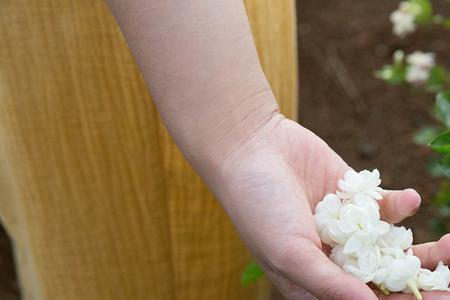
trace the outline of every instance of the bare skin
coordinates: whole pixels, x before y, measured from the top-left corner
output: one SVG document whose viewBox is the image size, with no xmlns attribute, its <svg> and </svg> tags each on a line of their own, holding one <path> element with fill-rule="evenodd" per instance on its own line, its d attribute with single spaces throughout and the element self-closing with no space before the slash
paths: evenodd
<svg viewBox="0 0 450 300">
<path fill-rule="evenodd" d="M 380 295 L 354 277 L 347 274 L 332 263 L 325 254 L 314 224 L 313 213 L 315 205 L 326 193 L 335 191 L 338 179 L 350 168 L 329 146 L 313 133 L 282 115 L 260 66 L 243 4 L 241 0 L 190 1 L 157 0 L 107 0 L 125 36 L 148 85 L 158 110 L 174 140 L 187 159 L 215 194 L 232 219 L 243 239 L 270 279 L 288 299 L 328 299 L 371 300 L 380 299 L 403 300 L 412 299 L 410 295 Z M 386 191 L 381 204 L 383 220 L 398 222 L 416 212 L 420 204 L 420 197 L 412 188 L 401 191 Z M 432 269 L 441 260 L 450 264 L 450 236 L 444 236 L 439 242 L 415 246 L 415 253 Z M 424 293 L 425 300 L 450 299 L 450 293 Z"/>
</svg>

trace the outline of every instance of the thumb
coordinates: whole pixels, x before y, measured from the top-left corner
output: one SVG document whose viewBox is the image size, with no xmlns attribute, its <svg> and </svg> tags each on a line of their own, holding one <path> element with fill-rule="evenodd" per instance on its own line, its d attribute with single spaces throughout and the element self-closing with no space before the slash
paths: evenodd
<svg viewBox="0 0 450 300">
<path fill-rule="evenodd" d="M 382 194 L 383 198 L 379 203 L 382 211 L 380 211 L 382 219 L 391 223 L 397 223 L 410 216 L 417 212 L 421 203 L 421 197 L 415 190 L 411 189 L 407 189 L 399 191 L 394 191 L 384 190 Z"/>
<path fill-rule="evenodd" d="M 302 238 L 301 242 L 297 242 L 293 247 L 289 249 L 279 265 L 277 269 L 285 277 L 294 283 L 304 288 L 319 299 L 328 300 L 376 300 L 378 299 L 370 288 L 356 277 L 346 273 L 331 261 L 312 241 Z"/>
</svg>

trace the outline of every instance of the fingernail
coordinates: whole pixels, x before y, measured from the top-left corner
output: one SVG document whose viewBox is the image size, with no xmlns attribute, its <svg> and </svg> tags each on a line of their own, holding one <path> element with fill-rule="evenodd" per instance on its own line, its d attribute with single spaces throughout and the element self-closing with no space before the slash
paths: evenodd
<svg viewBox="0 0 450 300">
<path fill-rule="evenodd" d="M 416 194 L 418 200 L 419 198 L 419 200 L 418 202 L 417 200 L 413 207 L 413 213 L 415 213 L 419 210 L 420 206 L 420 205 L 422 202 L 422 198 L 421 198 L 419 193 L 415 190 L 411 189 L 410 190 Z"/>
<path fill-rule="evenodd" d="M 416 214 L 418 211 L 420 207 L 420 203 L 416 208 L 415 207 L 411 214 L 412 215 Z"/>
<path fill-rule="evenodd" d="M 408 216 L 414 215 L 419 209 L 421 204 L 421 198 L 417 191 L 413 189 L 406 189 L 403 194 L 402 196 L 407 198 L 402 199 L 399 201 L 401 211 L 402 211 Z M 411 200 L 408 199 L 414 199 L 414 203 L 411 203 Z"/>
<path fill-rule="evenodd" d="M 419 209 L 421 204 L 421 200 L 422 200 L 420 195 L 417 191 L 413 190 L 414 192 L 417 196 L 419 200 L 420 201 L 417 201 L 414 207 L 414 211 L 417 212 L 418 208 Z"/>
</svg>

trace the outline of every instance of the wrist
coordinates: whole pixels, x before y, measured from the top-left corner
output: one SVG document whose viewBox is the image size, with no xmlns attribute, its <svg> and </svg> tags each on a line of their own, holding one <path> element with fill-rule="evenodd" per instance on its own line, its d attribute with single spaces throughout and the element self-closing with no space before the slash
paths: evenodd
<svg viewBox="0 0 450 300">
<path fill-rule="evenodd" d="M 236 108 L 221 121 L 211 127 L 210 134 L 206 134 L 198 144 L 195 152 L 191 155 L 189 160 L 194 168 L 215 193 L 218 193 L 218 189 L 222 188 L 228 177 L 232 176 L 233 170 L 238 164 L 247 160 L 259 149 L 263 148 L 265 141 L 270 139 L 271 134 L 284 117 L 279 111 L 279 108 L 271 89 L 266 90 L 254 93 L 250 97 L 243 100 L 240 106 Z"/>
</svg>

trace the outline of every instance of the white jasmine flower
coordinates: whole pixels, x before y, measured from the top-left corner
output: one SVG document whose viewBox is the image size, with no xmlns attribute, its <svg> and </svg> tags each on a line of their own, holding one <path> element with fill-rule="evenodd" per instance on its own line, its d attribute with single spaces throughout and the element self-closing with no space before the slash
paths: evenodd
<svg viewBox="0 0 450 300">
<path fill-rule="evenodd" d="M 392 248 L 388 247 L 387 247 L 380 248 L 380 249 L 383 255 L 392 257 L 394 259 L 398 259 L 403 258 L 405 257 L 405 253 L 403 249 L 399 247 L 394 247 Z"/>
<path fill-rule="evenodd" d="M 385 234 L 389 229 L 389 225 L 385 222 L 379 220 L 380 216 L 378 210 L 367 207 L 362 207 L 352 204 L 347 204 L 341 209 L 338 220 L 331 222 L 328 230 L 330 238 L 335 242 L 344 246 L 343 252 L 346 254 L 357 253 L 364 255 L 372 247 L 379 235 Z"/>
<path fill-rule="evenodd" d="M 435 64 L 435 54 L 431 52 L 425 53 L 426 52 L 416 51 L 407 56 L 407 61 L 410 65 L 421 68 L 427 69 L 431 69 Z"/>
<path fill-rule="evenodd" d="M 407 56 L 407 61 L 408 65 L 406 73 L 406 81 L 413 84 L 417 85 L 421 85 L 428 80 L 430 73 L 431 69 L 435 66 L 435 57 L 434 53 L 426 53 L 417 51 Z"/>
<path fill-rule="evenodd" d="M 388 274 L 390 265 L 394 259 L 394 257 L 387 255 L 382 255 L 380 261 L 380 265 L 376 272 L 376 273 L 372 281 L 376 284 L 380 285 L 386 278 Z"/>
<path fill-rule="evenodd" d="M 415 85 L 421 85 L 427 81 L 429 77 L 429 70 L 424 69 L 410 66 L 407 69 L 406 77 L 406 81 Z"/>
<path fill-rule="evenodd" d="M 356 194 L 352 201 L 352 203 L 360 207 L 369 209 L 378 215 L 379 215 L 380 205 L 379 207 L 378 201 L 367 195 L 362 193 L 358 193 L 360 194 Z"/>
<path fill-rule="evenodd" d="M 355 259 L 343 253 L 343 251 L 344 247 L 342 245 L 338 245 L 331 249 L 330 259 L 337 265 L 342 268 L 345 263 L 348 259 Z"/>
<path fill-rule="evenodd" d="M 339 180 L 338 185 L 341 191 L 336 194 L 343 199 L 348 199 L 357 198 L 363 196 L 368 196 L 376 200 L 383 199 L 380 193 L 382 190 L 379 186 L 381 183 L 379 170 L 375 169 L 371 172 L 366 169 L 358 173 L 353 170 L 348 170 L 344 175 L 344 180 Z"/>
<path fill-rule="evenodd" d="M 340 212 L 338 219 L 331 222 L 329 228 L 330 238 L 334 241 L 339 244 L 344 245 L 353 233 L 363 228 L 367 228 L 366 224 L 369 220 L 373 220 L 374 216 L 367 209 L 361 208 L 353 204 L 350 204 L 343 207 Z"/>
<path fill-rule="evenodd" d="M 444 265 L 442 261 L 441 261 L 434 272 L 426 269 L 421 269 L 417 279 L 418 287 L 421 289 L 429 291 L 438 290 L 450 291 L 449 287 L 450 279 L 450 271 L 448 267 Z"/>
<path fill-rule="evenodd" d="M 323 230 L 330 221 L 338 218 L 342 205 L 341 199 L 334 194 L 327 194 L 316 206 L 315 211 L 315 215 L 317 226 L 319 230 Z"/>
<path fill-rule="evenodd" d="M 391 224 L 388 232 L 380 237 L 378 241 L 380 248 L 398 248 L 402 250 L 408 250 L 412 245 L 413 239 L 412 232 L 409 228 L 408 230 L 404 227 L 397 227 Z"/>
<path fill-rule="evenodd" d="M 355 276 L 365 283 L 374 282 L 383 292 L 390 291 L 395 292 L 414 293 L 417 299 L 423 299 L 418 289 L 429 290 L 444 290 L 449 291 L 450 273 L 449 268 L 440 263 L 434 272 L 420 268 L 420 259 L 414 255 L 411 247 L 413 238 L 411 230 L 401 227 L 397 227 L 380 220 L 380 208 L 377 200 L 381 199 L 379 171 L 375 169 L 371 172 L 366 170 L 358 173 L 352 170 L 347 172 L 342 180 L 338 183 L 340 191 L 326 195 L 322 201 L 318 203 L 315 209 L 315 221 L 322 241 L 332 246 L 330 259 L 345 271 Z M 417 56 L 409 59 L 408 63 L 423 68 L 430 68 L 430 60 L 426 57 Z M 396 57 L 399 62 L 404 57 Z"/>
<path fill-rule="evenodd" d="M 376 240 L 379 234 L 383 234 L 383 232 L 387 231 L 390 225 L 382 221 L 377 224 L 369 225 L 373 228 L 364 228 L 355 232 L 356 233 L 352 234 L 345 244 L 343 252 L 346 254 L 355 254 L 359 256 L 365 256 L 369 250 L 373 248 Z"/>
<path fill-rule="evenodd" d="M 394 34 L 402 38 L 408 34 L 414 32 L 416 28 L 415 20 L 416 16 L 420 15 L 422 12 L 422 7 L 418 4 L 407 1 L 402 1 L 400 4 L 398 9 L 391 13 L 390 19 L 393 24 L 393 30 Z"/>
<path fill-rule="evenodd" d="M 318 203 L 315 209 L 315 219 L 318 230 L 322 241 L 327 244 L 333 246 L 334 244 L 333 240 L 329 237 L 329 225 L 333 220 L 337 220 L 342 206 L 341 200 L 334 194 L 327 194 L 322 201 Z"/>
<path fill-rule="evenodd" d="M 387 279 L 388 275 L 391 271 L 392 264 L 394 261 L 405 260 L 407 256 L 412 256 L 412 252 L 408 252 L 408 254 L 405 254 L 401 249 L 397 248 L 392 252 L 396 254 L 394 255 L 386 255 L 380 248 L 381 256 L 380 265 L 372 282 L 376 283 L 377 284 L 382 284 L 385 280 L 392 280 L 392 278 L 388 279 Z"/>
<path fill-rule="evenodd" d="M 416 30 L 416 25 L 414 21 L 416 16 L 410 13 L 399 10 L 395 10 L 397 11 L 392 12 L 390 16 L 390 21 L 392 22 L 393 26 L 393 33 L 399 37 L 402 38 L 406 36 L 407 34 L 412 33 Z"/>
<path fill-rule="evenodd" d="M 381 260 L 381 255 L 380 251 L 378 247 L 373 247 L 368 251 L 366 255 L 360 256 L 356 259 L 352 258 L 346 259 L 342 267 L 345 271 L 354 275 L 364 282 L 367 283 L 371 281 L 376 277 L 378 268 L 379 268 Z"/>
<path fill-rule="evenodd" d="M 403 258 L 395 259 L 391 261 L 388 270 L 386 278 L 383 280 L 382 284 L 389 290 L 393 292 L 398 292 L 404 290 L 409 286 L 415 286 L 416 282 L 420 269 L 420 260 L 415 256 L 411 255 L 407 255 Z"/>
</svg>

